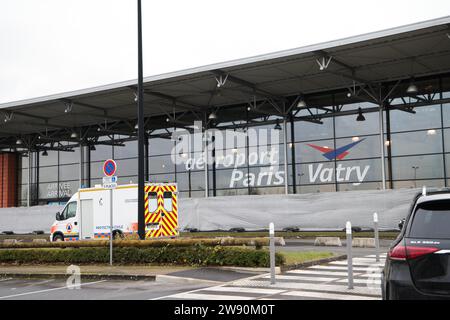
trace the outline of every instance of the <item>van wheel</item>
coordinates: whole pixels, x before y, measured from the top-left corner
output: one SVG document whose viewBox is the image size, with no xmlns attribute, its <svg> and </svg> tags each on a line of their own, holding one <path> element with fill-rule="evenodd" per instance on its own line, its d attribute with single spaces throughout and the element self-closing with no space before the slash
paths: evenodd
<svg viewBox="0 0 450 320">
<path fill-rule="evenodd" d="M 60 242 L 64 241 L 64 239 L 62 235 L 61 234 L 57 234 L 53 236 L 53 241 L 56 242 Z"/>
<path fill-rule="evenodd" d="M 123 234 L 119 231 L 113 231 L 113 239 L 116 240 L 120 240 L 124 238 Z"/>
</svg>

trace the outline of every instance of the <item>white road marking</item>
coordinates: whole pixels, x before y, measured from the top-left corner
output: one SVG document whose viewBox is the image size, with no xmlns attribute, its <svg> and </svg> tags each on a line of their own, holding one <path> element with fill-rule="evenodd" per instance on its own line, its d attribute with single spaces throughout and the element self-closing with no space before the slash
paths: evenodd
<svg viewBox="0 0 450 320">
<path fill-rule="evenodd" d="M 340 279 L 341 278 L 321 277 L 314 277 L 287 275 L 276 275 L 276 279 L 285 280 L 296 280 L 305 281 L 318 282 L 322 282 L 335 281 Z M 269 275 L 262 277 L 265 279 L 269 279 L 270 277 L 270 275 Z"/>
<path fill-rule="evenodd" d="M 283 289 L 308 290 L 343 293 L 349 293 L 366 295 L 375 296 L 379 296 L 381 293 L 381 288 L 357 287 L 353 289 L 348 289 L 345 284 L 327 284 L 311 283 L 289 282 L 278 282 L 274 285 L 271 285 L 270 288 Z M 261 287 L 261 281 L 249 280 L 240 282 L 236 282 L 235 285 Z"/>
<path fill-rule="evenodd" d="M 227 282 L 217 286 L 207 287 L 205 287 L 188 291 L 182 293 L 185 294 L 189 294 L 204 290 L 206 290 L 209 288 L 214 288 L 223 287 L 227 285 L 235 283 L 236 280 L 232 280 L 232 281 Z M 150 298 L 149 300 L 159 300 L 167 298 L 173 298 L 173 297 L 178 294 L 172 294 L 170 295 L 162 296 L 154 298 Z M 255 275 L 244 279 L 250 280 L 255 279 L 261 277 L 260 273 L 259 275 Z"/>
<path fill-rule="evenodd" d="M 36 294 L 41 293 L 48 292 L 65 289 L 69 289 L 65 286 L 63 287 L 61 287 L 49 289 L 40 290 L 36 291 L 28 292 L 17 294 L 5 296 L 0 296 L 0 299 L 6 299 L 11 298 L 28 295 Z M 85 286 L 99 283 L 107 281 L 108 280 L 102 280 L 98 281 L 85 283 L 81 283 L 80 286 Z"/>
<path fill-rule="evenodd" d="M 206 288 L 203 290 L 208 291 L 229 292 L 249 293 L 253 294 L 253 293 L 265 295 L 275 294 L 279 294 L 287 290 L 272 289 L 258 288 L 234 287 L 230 286 L 231 287 L 218 287 Z"/>
<path fill-rule="evenodd" d="M 381 274 L 379 273 L 365 273 L 367 274 L 362 274 L 358 276 L 365 277 L 380 278 L 381 278 Z"/>
<path fill-rule="evenodd" d="M 252 297 L 239 296 L 231 295 L 221 295 L 211 294 L 189 293 L 178 293 L 180 294 L 175 294 L 170 296 L 169 298 L 182 299 L 186 299 L 193 300 L 191 299 L 204 300 L 252 300 L 256 298 Z"/>
<path fill-rule="evenodd" d="M 353 279 L 353 282 L 356 284 L 368 284 L 368 283 L 376 285 L 381 285 L 381 280 L 377 280 L 361 279 Z M 348 279 L 337 280 L 338 283 L 347 283 L 348 281 Z"/>
<path fill-rule="evenodd" d="M 326 265 L 322 266 L 320 265 L 319 265 L 312 267 L 308 268 L 308 270 L 328 270 L 345 271 L 347 270 L 347 266 L 330 266 Z M 373 269 L 378 269 L 378 267 L 372 268 L 370 266 L 368 267 L 353 267 L 353 271 L 369 272 Z"/>
<path fill-rule="evenodd" d="M 358 296 L 347 294 L 340 294 L 323 292 L 319 292 L 297 291 L 288 291 L 290 292 L 283 293 L 280 295 L 288 296 L 292 296 L 310 298 L 320 298 L 324 299 L 341 300 L 379 300 L 379 298 L 374 297 L 362 296 Z"/>
<path fill-rule="evenodd" d="M 384 267 L 384 262 L 382 262 L 376 263 L 375 261 L 371 263 L 372 262 L 363 262 L 359 261 L 357 262 L 353 261 L 353 265 L 371 266 L 375 266 Z M 330 265 L 347 265 L 347 261 L 333 261 L 335 262 L 330 262 Z"/>
<path fill-rule="evenodd" d="M 303 274 L 325 276 L 347 276 L 348 274 L 347 272 L 335 271 L 336 272 L 328 271 L 318 271 L 306 269 L 307 270 L 295 270 L 289 271 L 289 273 L 296 274 Z M 354 276 L 357 276 L 358 274 L 359 273 L 355 273 Z"/>
<path fill-rule="evenodd" d="M 384 264 L 385 260 L 386 259 L 381 259 L 379 260 L 381 261 L 377 262 L 375 258 L 374 258 L 357 257 L 352 259 L 354 263 L 362 262 L 366 262 L 370 263 L 370 262 L 379 263 L 383 262 Z"/>
<path fill-rule="evenodd" d="M 388 256 L 386 255 L 388 254 L 384 253 L 379 255 L 381 259 L 385 258 Z M 373 255 L 368 255 L 364 257 L 368 258 L 376 258 L 376 255 L 372 254 Z"/>
<path fill-rule="evenodd" d="M 14 278 L 2 278 L 1 280 L 0 278 L 0 282 L 12 280 Z"/>
</svg>

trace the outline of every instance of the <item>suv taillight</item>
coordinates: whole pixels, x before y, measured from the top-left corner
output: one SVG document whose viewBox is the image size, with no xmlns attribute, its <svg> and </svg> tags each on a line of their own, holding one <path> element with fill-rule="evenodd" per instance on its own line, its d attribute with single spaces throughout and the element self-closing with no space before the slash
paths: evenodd
<svg viewBox="0 0 450 320">
<path fill-rule="evenodd" d="M 409 246 L 405 246 L 401 244 L 399 244 L 393 248 L 389 253 L 389 258 L 393 260 L 402 260 L 413 259 L 429 254 L 439 251 L 439 248 L 431 247 L 421 247 Z"/>
</svg>

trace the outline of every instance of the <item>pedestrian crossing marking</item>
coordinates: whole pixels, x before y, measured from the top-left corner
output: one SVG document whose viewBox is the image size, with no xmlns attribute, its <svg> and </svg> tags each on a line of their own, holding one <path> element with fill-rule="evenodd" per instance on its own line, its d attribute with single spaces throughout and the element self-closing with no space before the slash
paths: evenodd
<svg viewBox="0 0 450 320">
<path fill-rule="evenodd" d="M 170 296 L 170 298 L 178 299 L 199 300 L 252 300 L 255 298 L 245 296 L 229 295 L 209 294 L 205 294 L 194 292 L 192 293 L 181 293 L 173 295 Z"/>
<path fill-rule="evenodd" d="M 370 281 L 370 284 L 381 285 L 381 280 L 377 280 L 361 279 L 353 279 L 353 283 L 356 284 L 363 284 L 367 285 Z M 342 279 L 337 281 L 339 283 L 346 283 L 349 281 L 346 279 Z"/>
<path fill-rule="evenodd" d="M 297 274 L 312 275 L 331 276 L 347 276 L 348 273 L 347 272 L 335 271 L 318 271 L 312 270 L 306 269 L 308 270 L 295 270 L 288 272 L 291 273 Z M 359 275 L 359 273 L 354 273 L 354 277 L 355 276 Z"/>
<path fill-rule="evenodd" d="M 222 286 L 218 287 L 215 287 L 203 289 L 208 291 L 229 292 L 237 292 L 254 293 L 267 295 L 272 294 L 279 294 L 285 291 L 286 290 L 274 289 L 270 289 L 250 288 L 231 286 L 229 287 Z"/>
<path fill-rule="evenodd" d="M 282 295 L 287 296 L 293 296 L 309 298 L 315 298 L 331 300 L 378 300 L 378 298 L 365 296 L 359 296 L 340 294 L 324 292 L 318 292 L 298 291 L 291 291 L 286 293 L 282 293 Z"/>
<path fill-rule="evenodd" d="M 157 299 L 181 299 L 204 300 L 275 300 L 291 298 L 298 299 L 366 300 L 379 300 L 381 296 L 381 273 L 384 259 L 380 259 L 380 263 L 375 261 L 375 254 L 366 256 L 353 258 L 354 288 L 348 289 L 347 261 L 335 261 L 322 265 L 315 265 L 299 270 L 291 270 L 276 276 L 276 284 L 270 284 L 270 274 L 267 273 L 236 280 L 217 286 L 213 286 L 159 298 Z"/>
<path fill-rule="evenodd" d="M 277 275 L 276 278 L 278 280 L 299 280 L 315 282 L 324 282 L 335 281 L 339 280 L 339 278 L 319 277 L 298 276 L 294 275 Z M 265 279 L 270 279 L 270 275 L 269 275 L 262 277 Z"/>
<path fill-rule="evenodd" d="M 326 266 L 325 266 L 320 265 L 309 268 L 312 270 L 326 270 L 333 271 L 331 270 L 342 271 L 346 271 L 348 267 L 346 266 L 330 266 L 326 265 Z M 353 271 L 359 271 L 366 272 L 371 271 L 371 268 L 373 267 L 368 266 L 370 267 L 353 267 Z M 379 268 L 377 267 L 373 269 L 375 270 Z"/>
</svg>

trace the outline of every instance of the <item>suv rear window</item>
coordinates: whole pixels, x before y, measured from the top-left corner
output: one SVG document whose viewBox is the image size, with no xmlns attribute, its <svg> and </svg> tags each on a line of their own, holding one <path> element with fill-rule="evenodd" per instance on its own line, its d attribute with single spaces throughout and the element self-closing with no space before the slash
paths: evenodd
<svg viewBox="0 0 450 320">
<path fill-rule="evenodd" d="M 450 200 L 441 200 L 439 201 L 435 201 L 419 204 L 415 212 L 409 235 L 411 237 L 415 238 L 438 239 L 450 239 Z"/>
</svg>

